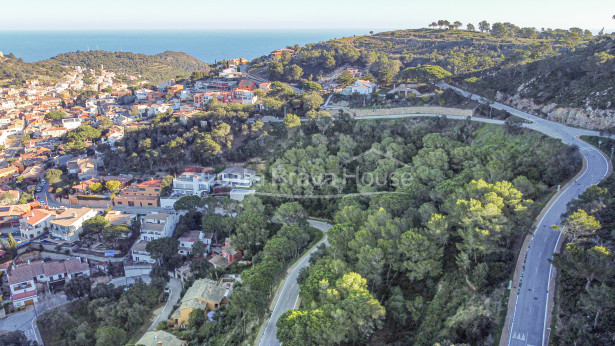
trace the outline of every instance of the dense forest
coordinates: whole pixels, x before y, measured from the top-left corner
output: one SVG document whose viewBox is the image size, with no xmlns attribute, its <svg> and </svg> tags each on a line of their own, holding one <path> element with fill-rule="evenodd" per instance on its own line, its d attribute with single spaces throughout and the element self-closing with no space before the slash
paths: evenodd
<svg viewBox="0 0 615 346">
<path fill-rule="evenodd" d="M 615 249 L 615 234 L 613 230 L 615 223 L 615 176 L 612 175 L 597 186 L 592 186 L 569 205 L 569 214 L 561 229 L 566 237 L 566 243 L 561 254 L 554 255 L 554 263 L 559 272 L 552 330 L 554 330 L 552 341 L 554 345 L 605 345 L 613 343 L 613 331 L 612 327 L 615 323 L 615 267 L 613 253 Z M 601 138 L 606 143 L 605 148 L 608 152 L 615 145 L 614 141 Z"/>
<path fill-rule="evenodd" d="M 85 52 L 81 51 L 60 54 L 48 60 L 41 62 L 53 65 L 77 65 L 90 68 L 98 69 L 102 65 L 106 70 L 133 75 L 140 75 L 145 79 L 155 82 L 176 78 L 177 76 L 188 77 L 192 72 L 208 68 L 207 64 L 185 53 L 168 51 L 154 55 L 137 54 L 128 52 L 112 52 L 98 50 Z"/>
<path fill-rule="evenodd" d="M 391 121 L 354 121 L 343 117 L 327 127 L 316 121 L 285 129 L 291 143 L 276 148 L 268 161 L 265 175 L 268 179 L 259 188 L 261 192 L 272 192 L 282 196 L 295 195 L 314 196 L 298 200 L 309 214 L 328 217 L 334 220 L 334 227 L 327 233 L 330 247 L 322 249 L 313 256 L 312 265 L 300 275 L 302 305 L 300 310 L 288 311 L 278 322 L 280 341 L 291 344 L 310 342 L 318 344 L 351 343 L 400 343 L 431 344 L 435 342 L 490 344 L 496 342 L 506 308 L 506 285 L 512 273 L 520 241 L 530 230 L 530 224 L 553 191 L 553 187 L 572 176 L 580 168 L 580 158 L 576 151 L 553 139 L 513 126 L 502 127 L 442 119 Z M 381 185 L 345 178 L 345 172 L 362 175 L 373 174 Z M 279 203 L 285 199 L 261 197 L 265 203 Z M 317 197 L 339 193 L 348 197 L 333 199 Z"/>
</svg>

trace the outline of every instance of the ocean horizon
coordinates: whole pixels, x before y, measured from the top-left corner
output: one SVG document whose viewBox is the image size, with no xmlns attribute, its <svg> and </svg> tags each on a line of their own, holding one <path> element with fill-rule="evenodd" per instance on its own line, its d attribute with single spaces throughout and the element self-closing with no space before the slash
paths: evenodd
<svg viewBox="0 0 615 346">
<path fill-rule="evenodd" d="M 61 53 L 92 50 L 121 51 L 154 55 L 168 50 L 186 53 L 209 64 L 224 59 L 244 57 L 249 60 L 269 53 L 277 49 L 296 44 L 302 45 L 344 37 L 369 34 L 369 30 L 352 29 L 342 30 L 332 29 L 330 30 L 230 30 L 214 31 L 210 30 L 146 31 L 0 31 L 0 52 L 6 55 L 11 53 L 27 62 L 46 60 Z"/>
</svg>

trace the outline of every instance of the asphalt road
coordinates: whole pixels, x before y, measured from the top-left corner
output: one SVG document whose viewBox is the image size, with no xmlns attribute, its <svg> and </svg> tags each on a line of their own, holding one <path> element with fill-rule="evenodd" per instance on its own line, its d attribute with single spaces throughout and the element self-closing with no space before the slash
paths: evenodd
<svg viewBox="0 0 615 346">
<path fill-rule="evenodd" d="M 44 296 L 42 300 L 29 307 L 25 310 L 7 315 L 5 319 L 0 319 L 0 331 L 12 331 L 19 330 L 23 331 L 28 339 L 37 342 L 42 345 L 42 340 L 36 326 L 36 319 L 37 315 L 45 311 L 66 303 L 67 299 L 65 295 L 61 294 L 55 294 Z"/>
<path fill-rule="evenodd" d="M 552 225 L 561 224 L 562 216 L 567 210 L 566 205 L 589 187 L 600 182 L 608 174 L 609 164 L 607 158 L 602 155 L 599 150 L 577 138 L 581 135 L 599 135 L 599 132 L 574 128 L 540 118 L 499 103 L 493 103 L 491 107 L 507 111 L 516 116 L 532 121 L 533 123 L 524 126 L 562 140 L 565 144 L 578 146 L 580 151 L 587 163 L 586 169 L 578 179 L 563 192 L 551 206 L 540 221 L 529 244 L 524 267 L 520 277 L 515 307 L 512 314 L 510 332 L 507 345 L 547 345 L 550 331 L 547 325 L 550 313 L 548 305 L 550 293 L 555 290 L 550 284 L 553 269 L 550 261 L 562 234 L 552 229 Z M 442 83 L 441 86 L 453 88 L 460 94 L 482 102 L 487 101 L 480 97 Z"/>
<path fill-rule="evenodd" d="M 167 320 L 173 310 L 173 306 L 179 301 L 181 290 L 182 292 L 182 285 L 180 281 L 174 278 L 170 278 L 168 285 L 170 290 L 168 299 L 163 309 L 157 317 L 147 331 L 153 331 L 157 327 L 160 322 Z"/>
<path fill-rule="evenodd" d="M 299 285 L 297 282 L 297 278 L 301 269 L 309 266 L 309 259 L 314 251 L 316 251 L 317 245 L 313 250 L 298 263 L 288 275 L 284 281 L 282 290 L 275 304 L 274 309 L 268 321 L 263 335 L 258 345 L 269 346 L 282 344 L 276 338 L 277 329 L 276 325 L 277 321 L 282 314 L 289 310 L 294 309 L 299 297 Z M 319 245 L 324 242 L 328 246 L 326 233 L 331 227 L 331 225 L 325 222 L 309 220 L 311 226 L 319 229 L 325 233 L 324 238 L 317 244 Z"/>
</svg>

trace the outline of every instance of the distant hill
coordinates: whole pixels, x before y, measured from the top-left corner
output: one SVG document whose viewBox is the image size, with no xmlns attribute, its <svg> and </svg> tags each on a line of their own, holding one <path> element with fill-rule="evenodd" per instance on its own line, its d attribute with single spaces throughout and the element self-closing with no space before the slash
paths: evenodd
<svg viewBox="0 0 615 346">
<path fill-rule="evenodd" d="M 551 30 L 539 31 L 533 28 L 521 28 L 509 23 L 493 26 L 501 29 L 486 32 L 457 29 L 417 29 L 392 31 L 363 36 L 349 37 L 310 44 L 300 47 L 294 45 L 295 55 L 281 58 L 270 66 L 270 77 L 284 77 L 278 71 L 285 71 L 288 66 L 296 65 L 302 69 L 303 78 L 325 75 L 343 66 L 352 66 L 366 68 L 382 84 L 390 84 L 404 80 L 399 72 L 420 65 L 437 65 L 456 75 L 538 60 L 563 52 L 569 51 L 577 45 L 593 38 L 590 32 L 575 28 L 568 30 Z M 267 58 L 263 57 L 255 61 L 256 64 L 267 63 Z"/>
<path fill-rule="evenodd" d="M 104 69 L 118 73 L 123 73 L 135 75 L 140 75 L 149 80 L 156 82 L 173 78 L 179 75 L 187 77 L 193 72 L 199 70 L 207 68 L 207 64 L 185 53 L 168 51 L 154 55 L 138 54 L 127 52 L 111 52 L 98 50 L 86 52 L 80 51 L 61 54 L 42 62 L 47 64 L 76 65 L 92 68 L 98 68 L 102 65 Z"/>
<path fill-rule="evenodd" d="M 20 58 L 15 57 L 13 54 L 8 54 L 0 58 L 0 79 L 21 80 L 31 78 L 41 78 L 46 77 L 55 78 L 59 78 L 63 69 L 58 65 L 42 63 L 29 63 L 25 62 Z"/>
</svg>

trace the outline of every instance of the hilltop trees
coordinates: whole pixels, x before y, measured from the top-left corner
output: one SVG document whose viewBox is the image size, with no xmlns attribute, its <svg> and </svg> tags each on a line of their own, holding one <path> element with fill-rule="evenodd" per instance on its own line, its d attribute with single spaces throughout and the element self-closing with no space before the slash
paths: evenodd
<svg viewBox="0 0 615 346">
<path fill-rule="evenodd" d="M 323 288 L 320 295 L 313 299 L 323 303 L 320 308 L 308 310 L 289 310 L 280 317 L 277 323 L 278 330 L 277 337 L 281 342 L 292 344 L 300 343 L 317 344 L 338 344 L 342 342 L 360 342 L 371 336 L 376 329 L 382 326 L 382 320 L 386 311 L 367 289 L 367 281 L 356 273 L 347 273 L 333 283 L 326 279 L 319 281 Z"/>
<path fill-rule="evenodd" d="M 479 30 L 482 32 L 489 32 L 491 27 L 489 23 L 486 21 L 484 20 L 479 23 Z"/>
</svg>

